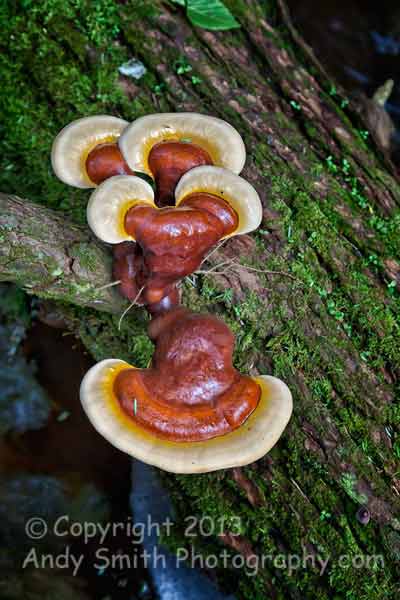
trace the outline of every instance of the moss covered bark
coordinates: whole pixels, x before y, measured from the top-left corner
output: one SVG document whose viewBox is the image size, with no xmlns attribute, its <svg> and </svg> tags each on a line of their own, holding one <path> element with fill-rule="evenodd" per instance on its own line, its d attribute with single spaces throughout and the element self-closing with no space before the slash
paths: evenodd
<svg viewBox="0 0 400 600">
<path fill-rule="evenodd" d="M 120 312 L 126 304 L 112 285 L 110 252 L 91 236 L 87 228 L 76 224 L 58 213 L 14 196 L 10 196 L 0 193 L 0 280 L 15 282 L 29 293 L 42 297 L 116 313 Z"/>
<path fill-rule="evenodd" d="M 1 190 L 26 196 L 82 223 L 88 193 L 67 189 L 52 176 L 48 162 L 52 138 L 66 122 L 81 115 L 108 112 L 130 119 L 152 111 L 191 110 L 214 114 L 230 121 L 243 134 L 249 154 L 244 174 L 259 191 L 264 205 L 264 224 L 254 236 L 231 240 L 213 255 L 210 267 L 233 257 L 243 266 L 220 273 L 220 269 L 188 279 L 184 285 L 184 303 L 195 309 L 218 313 L 232 328 L 237 336 L 236 365 L 245 372 L 273 373 L 287 380 L 294 394 L 294 417 L 278 446 L 266 457 L 248 468 L 209 475 L 166 478 L 179 505 L 180 519 L 193 515 L 223 519 L 224 531 L 187 540 L 206 553 L 226 547 L 245 556 L 310 555 L 329 562 L 323 573 L 314 560 L 292 572 L 268 559 L 255 576 L 244 568 L 230 572 L 241 599 L 256 600 L 267 598 L 344 598 L 352 600 L 394 598 L 399 596 L 400 530 L 400 431 L 399 384 L 400 186 L 390 161 L 377 148 L 344 93 L 327 78 L 282 14 L 282 3 L 235 0 L 227 3 L 243 27 L 233 32 L 213 33 L 191 27 L 179 6 L 165 2 L 88 3 L 35 2 L 27 19 L 26 2 L 6 4 L 7 26 L 0 41 L 4 86 L 1 100 L 7 123 L 2 151 Z M 76 328 L 96 358 L 129 355 L 143 365 L 152 351 L 146 337 L 143 312 L 135 311 L 118 332 L 117 317 L 102 315 L 91 309 L 73 309 Z M 137 82 L 118 76 L 117 65 L 133 55 L 147 66 L 147 74 Z M 362 505 L 372 514 L 368 525 L 362 525 L 355 516 Z M 356 566 L 360 555 L 382 557 L 363 567 Z M 22 282 L 17 270 L 10 279 Z M 35 291 L 40 292 L 40 282 L 35 280 Z"/>
</svg>

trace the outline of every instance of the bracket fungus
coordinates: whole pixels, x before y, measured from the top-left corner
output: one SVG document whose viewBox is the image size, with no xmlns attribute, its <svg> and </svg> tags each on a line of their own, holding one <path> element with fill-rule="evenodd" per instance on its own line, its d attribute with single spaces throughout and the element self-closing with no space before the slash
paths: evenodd
<svg viewBox="0 0 400 600">
<path fill-rule="evenodd" d="M 232 365 L 234 337 L 230 329 L 215 316 L 194 313 L 181 306 L 177 282 L 198 269 L 210 249 L 221 240 L 257 229 L 262 219 L 262 206 L 257 191 L 239 175 L 246 160 L 245 146 L 239 133 L 229 124 L 218 118 L 192 113 L 164 113 L 142 117 L 130 124 L 119 118 L 103 115 L 79 119 L 66 126 L 54 140 L 51 159 L 54 171 L 63 182 L 79 188 L 95 188 L 86 207 L 88 224 L 97 237 L 113 246 L 113 274 L 121 293 L 133 303 L 144 304 L 152 316 L 148 332 L 157 347 L 148 369 L 138 369 L 119 359 L 103 360 L 89 370 L 82 381 L 80 393 L 83 407 L 95 428 L 116 447 L 145 462 L 175 473 L 199 473 L 249 464 L 269 451 L 284 431 L 292 413 L 292 396 L 285 383 L 272 376 L 243 377 Z M 134 173 L 148 174 L 155 182 L 155 192 L 150 184 Z"/>
<path fill-rule="evenodd" d="M 157 189 L 155 201 L 158 206 L 165 206 L 173 203 L 174 190 L 181 176 L 189 170 L 201 165 L 211 165 L 223 167 L 238 175 L 243 168 L 246 157 L 245 147 L 241 136 L 229 123 L 215 117 L 194 113 L 162 113 L 140 117 L 125 129 L 118 142 L 124 157 L 131 170 L 145 173 L 155 180 Z"/>
<path fill-rule="evenodd" d="M 113 175 L 133 175 L 120 150 L 117 141 L 121 134 L 128 124 L 125 120 L 113 116 L 99 115 L 79 119 L 72 122 L 62 129 L 53 142 L 51 157 L 53 170 L 59 179 L 70 186 L 81 188 L 92 188 Z"/>
<path fill-rule="evenodd" d="M 121 282 L 120 291 L 132 301 L 136 298 L 138 303 L 157 304 L 166 296 L 178 293 L 174 290 L 177 282 L 197 269 L 208 251 L 221 239 L 251 231 L 258 227 L 262 218 L 262 209 L 260 199 L 254 188 L 239 176 L 225 169 L 211 166 L 193 168 L 182 177 L 176 189 L 176 206 L 161 208 L 155 207 L 153 190 L 150 185 L 139 177 L 118 176 L 110 178 L 99 186 L 92 194 L 87 207 L 87 217 L 89 225 L 95 234 L 104 241 L 113 244 L 129 241 L 137 241 L 135 245 L 116 251 L 114 255 L 114 277 Z"/>
<path fill-rule="evenodd" d="M 178 305 L 180 301 L 180 296 L 179 291 L 175 283 L 161 287 L 161 294 L 157 292 L 157 286 L 152 285 L 153 293 L 142 294 L 143 289 L 145 282 L 149 283 L 149 274 L 146 270 L 143 253 L 139 245 L 131 242 L 123 242 L 114 246 L 113 259 L 113 279 L 118 282 L 120 293 L 130 301 L 138 305 L 144 304 L 144 296 L 149 302 L 146 307 L 151 314 L 156 314 L 164 312 Z M 154 298 L 154 290 L 158 297 Z"/>
<path fill-rule="evenodd" d="M 83 407 L 95 428 L 116 447 L 145 462 L 174 473 L 199 473 L 249 464 L 267 453 L 280 437 L 290 418 L 292 410 L 292 396 L 285 383 L 272 376 L 249 377 L 240 375 L 231 364 L 235 336 L 221 320 L 213 316 L 193 313 L 182 306 L 157 317 L 150 323 L 149 334 L 155 341 L 156 348 L 150 369 L 138 369 L 121 360 L 107 358 L 91 368 L 82 381 L 80 393 Z"/>
</svg>

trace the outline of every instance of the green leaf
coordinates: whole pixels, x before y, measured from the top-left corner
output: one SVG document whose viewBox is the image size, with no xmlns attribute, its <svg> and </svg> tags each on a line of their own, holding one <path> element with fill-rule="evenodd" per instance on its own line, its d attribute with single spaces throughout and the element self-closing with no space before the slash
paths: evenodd
<svg viewBox="0 0 400 600">
<path fill-rule="evenodd" d="M 172 2 L 179 5 L 184 6 L 186 6 L 186 0 L 171 0 L 171 2 Z"/>
<path fill-rule="evenodd" d="M 240 27 L 240 25 L 226 6 L 219 0 L 187 0 L 187 15 L 189 19 L 194 25 L 205 29 L 214 30 L 227 30 Z"/>
</svg>

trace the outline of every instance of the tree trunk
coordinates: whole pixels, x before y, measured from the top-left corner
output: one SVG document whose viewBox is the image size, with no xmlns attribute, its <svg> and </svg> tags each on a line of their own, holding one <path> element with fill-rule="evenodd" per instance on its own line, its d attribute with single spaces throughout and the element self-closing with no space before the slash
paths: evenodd
<svg viewBox="0 0 400 600">
<path fill-rule="evenodd" d="M 244 1 L 228 2 L 242 29 L 216 33 L 192 27 L 179 6 L 164 2 L 140 3 L 136 9 L 129 3 L 122 8 L 122 31 L 118 49 L 144 61 L 149 73 L 138 82 L 119 76 L 117 95 L 95 107 L 120 114 L 129 119 L 154 111 L 200 111 L 231 121 L 244 137 L 249 156 L 243 174 L 260 192 L 264 208 L 264 224 L 254 235 L 230 240 L 214 254 L 209 266 L 216 269 L 187 279 L 183 286 L 183 300 L 190 308 L 218 313 L 233 329 L 237 338 L 236 364 L 243 372 L 275 374 L 287 381 L 294 395 L 294 414 L 286 433 L 269 455 L 249 467 L 200 476 L 165 477 L 178 503 L 181 535 L 176 532 L 176 545 L 191 544 L 204 553 L 220 554 L 224 545 L 253 564 L 266 556 L 256 574 L 243 568 L 229 572 L 239 598 L 375 599 L 399 597 L 400 527 L 400 409 L 395 397 L 399 372 L 400 196 L 398 177 L 388 156 L 378 148 L 360 120 L 357 109 L 329 79 L 290 22 L 283 2 Z M 92 241 L 84 228 L 62 223 L 58 214 L 2 197 L 0 207 L 14 216 L 0 230 L 10 244 L 0 252 L 0 278 L 15 281 L 33 293 L 107 311 L 118 310 L 114 293 L 107 289 L 94 296 L 81 290 L 87 284 L 92 291 L 110 281 L 107 250 Z M 110 342 L 125 356 L 128 350 L 144 364 L 152 350 L 121 336 L 116 325 L 90 313 L 91 319 L 108 326 L 101 340 L 86 328 L 82 339 L 97 358 L 110 356 Z M 88 68 L 76 48 L 83 34 L 55 23 L 58 44 L 78 74 Z M 32 70 L 33 77 L 54 105 L 57 123 L 49 126 L 53 134 L 62 123 L 64 103 L 45 76 Z M 212 536 L 183 536 L 187 516 L 212 517 Z M 53 234 L 48 245 L 45 233 L 34 225 L 45 217 Z M 137 309 L 126 323 L 143 323 L 142 312 Z M 242 263 L 239 267 L 216 266 L 231 257 Z M 91 49 L 86 56 L 98 67 L 102 59 Z M 288 556 L 299 556 L 299 568 L 288 568 Z M 91 256 L 90 266 L 85 263 L 86 248 Z M 87 96 L 88 113 L 94 113 Z M 325 570 L 319 561 L 329 560 Z M 83 244 L 85 252 L 76 257 Z"/>
</svg>

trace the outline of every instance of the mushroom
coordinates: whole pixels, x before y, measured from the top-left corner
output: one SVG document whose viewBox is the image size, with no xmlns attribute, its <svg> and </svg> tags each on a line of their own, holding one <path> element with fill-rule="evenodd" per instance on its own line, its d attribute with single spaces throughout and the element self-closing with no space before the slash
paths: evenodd
<svg viewBox="0 0 400 600">
<path fill-rule="evenodd" d="M 113 116 L 99 115 L 79 119 L 72 122 L 62 129 L 53 142 L 51 155 L 52 167 L 57 177 L 66 184 L 80 188 L 92 188 L 113 175 L 133 174 L 122 155 L 117 142 L 122 132 L 129 123 L 124 120 Z"/>
<path fill-rule="evenodd" d="M 124 157 L 131 170 L 143 172 L 154 178 L 156 183 L 156 205 L 161 206 L 172 204 L 176 185 L 182 175 L 192 168 L 203 165 L 213 165 L 223 167 L 239 175 L 243 168 L 246 157 L 245 146 L 239 133 L 228 123 L 215 117 L 194 113 L 161 113 L 141 117 L 127 127 L 118 142 Z"/>
<path fill-rule="evenodd" d="M 226 169 L 207 166 L 202 166 L 191 170 L 182 177 L 175 190 L 176 206 L 191 204 L 196 199 L 205 194 L 218 198 L 226 202 L 236 212 L 238 219 L 238 224 L 234 230 L 225 233 L 224 238 L 245 234 L 255 230 L 260 226 L 263 217 L 261 200 L 255 189 L 243 178 Z"/>
<path fill-rule="evenodd" d="M 143 251 L 139 245 L 131 242 L 123 242 L 114 246 L 113 261 L 113 280 L 119 282 L 119 287 L 120 293 L 130 301 L 140 305 L 147 301 L 147 310 L 152 314 L 158 314 L 170 310 L 179 304 L 180 300 L 180 296 L 179 291 L 175 283 L 161 285 L 161 290 L 151 282 L 151 277 L 146 267 Z M 152 292 L 141 290 L 142 287 L 145 287 L 151 283 Z M 154 293 L 158 294 L 154 299 Z"/>
<path fill-rule="evenodd" d="M 91 195 L 87 207 L 87 220 L 89 226 L 98 238 L 107 243 L 116 244 L 126 241 L 134 241 L 134 237 L 128 233 L 125 227 L 125 221 L 130 209 L 137 205 L 155 207 L 153 190 L 149 183 L 136 176 L 117 175 L 109 178 L 99 185 Z"/>
<path fill-rule="evenodd" d="M 135 299 L 141 288 L 145 288 L 140 300 L 146 304 L 157 304 L 166 296 L 172 293 L 177 282 L 197 269 L 208 251 L 220 240 L 230 236 L 249 232 L 257 228 L 262 220 L 262 209 L 260 199 L 254 188 L 239 176 L 225 169 L 211 166 L 195 167 L 183 176 L 176 190 L 177 207 L 158 208 L 154 204 L 152 187 L 138 177 L 118 176 L 108 179 L 93 192 L 87 207 L 88 223 L 96 235 L 103 241 L 114 244 L 135 239 L 137 246 L 115 252 L 114 273 L 116 280 L 122 281 L 121 292 L 131 300 Z"/>
<path fill-rule="evenodd" d="M 285 383 L 272 376 L 247 377 L 239 374 L 232 365 L 234 336 L 227 326 L 215 316 L 195 314 L 182 307 L 166 313 L 151 321 L 148 334 L 155 340 L 156 348 L 150 369 L 138 369 L 121 360 L 115 359 L 103 360 L 90 369 L 83 379 L 80 392 L 82 405 L 94 427 L 117 448 L 145 462 L 174 473 L 199 473 L 249 464 L 267 453 L 278 440 L 290 419 L 292 408 L 292 396 Z"/>
</svg>

